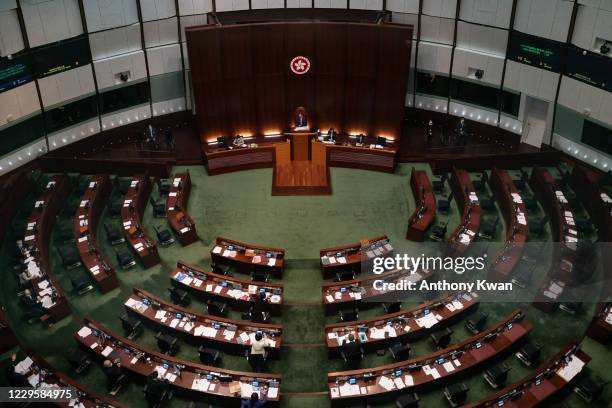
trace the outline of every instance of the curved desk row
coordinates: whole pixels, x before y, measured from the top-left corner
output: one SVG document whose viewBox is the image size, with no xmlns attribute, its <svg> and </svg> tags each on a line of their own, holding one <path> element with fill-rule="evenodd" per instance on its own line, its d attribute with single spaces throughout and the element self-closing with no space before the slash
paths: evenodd
<svg viewBox="0 0 612 408">
<path fill-rule="evenodd" d="M 124 408 L 125 406 L 105 396 L 88 390 L 72 379 L 65 374 L 52 368 L 46 361 L 36 354 L 32 352 L 26 352 L 27 357 L 15 364 L 15 372 L 26 377 L 32 386 L 32 387 L 41 389 L 68 388 L 72 388 L 77 392 L 70 399 L 62 398 L 55 405 L 64 407 L 95 408 L 103 407 L 108 408 Z"/>
<path fill-rule="evenodd" d="M 283 284 L 258 282 L 216 274 L 186 263 L 182 261 L 177 261 L 177 270 L 170 273 L 170 278 L 173 285 L 187 290 L 194 295 L 207 300 L 217 300 L 229 303 L 236 311 L 248 311 L 253 304 L 258 293 L 263 290 L 270 306 L 270 312 L 276 316 L 280 316 L 283 299 Z"/>
<path fill-rule="evenodd" d="M 480 299 L 476 293 L 455 294 L 421 304 L 409 309 L 390 314 L 375 317 L 370 319 L 354 321 L 349 323 L 338 323 L 325 326 L 327 347 L 331 355 L 337 355 L 345 339 L 352 334 L 355 338 L 360 340 L 364 352 L 373 352 L 401 340 L 413 339 L 427 335 L 432 327 L 438 328 L 449 324 L 478 305 Z"/>
<path fill-rule="evenodd" d="M 112 188 L 108 175 L 93 175 L 81 199 L 81 201 L 75 215 L 73 231 L 77 248 L 84 266 L 97 284 L 101 292 L 105 293 L 119 286 L 118 281 L 110 260 L 97 248 L 96 233 L 98 224 L 102 211 L 103 211 Z"/>
<path fill-rule="evenodd" d="M 266 144 L 259 143 L 256 147 L 240 148 L 229 150 L 221 148 L 208 148 L 205 152 L 207 163 L 206 167 L 209 175 L 214 175 L 250 169 L 266 168 L 270 168 L 274 166 L 276 150 L 274 144 L 270 143 Z"/>
<path fill-rule="evenodd" d="M 480 229 L 481 215 L 481 207 L 469 174 L 466 170 L 460 170 L 453 167 L 450 182 L 451 188 L 461 214 L 461 223 L 451 234 L 449 240 L 451 249 L 454 253 L 461 254 L 465 252 L 476 238 Z"/>
<path fill-rule="evenodd" d="M 184 246 L 188 245 L 194 242 L 198 239 L 195 223 L 187 212 L 188 201 L 191 189 L 191 180 L 189 172 L 177 174 L 174 176 L 166 202 L 166 213 L 168 221 L 172 229 L 177 236 L 180 243 Z"/>
<path fill-rule="evenodd" d="M 409 219 L 406 239 L 419 242 L 424 241 L 426 231 L 430 228 L 434 221 L 436 216 L 436 199 L 428 176 L 425 171 L 417 170 L 413 167 L 411 172 L 410 183 L 411 189 L 415 199 L 416 206 L 415 210 Z"/>
<path fill-rule="evenodd" d="M 325 148 L 326 161 L 329 166 L 370 170 L 392 173 L 395 171 L 396 159 L 398 149 L 394 147 L 381 147 L 377 148 L 372 144 L 370 145 L 366 144 L 359 146 L 355 143 L 349 142 L 348 140 L 341 144 L 331 144 L 320 142 L 315 140 L 311 143 L 323 144 Z"/>
<path fill-rule="evenodd" d="M 559 392 L 579 374 L 591 360 L 590 356 L 583 352 L 575 342 L 564 348 L 549 361 L 525 378 L 480 401 L 464 406 L 468 408 L 476 408 L 495 407 L 524 408 L 540 406 L 545 401 Z"/>
<path fill-rule="evenodd" d="M 152 267 L 160 262 L 159 255 L 156 246 L 144 230 L 142 226 L 143 215 L 150 195 L 152 187 L 150 179 L 147 175 L 134 177 L 131 182 L 130 186 L 125 196 L 121 212 L 121 217 L 126 240 L 140 259 L 145 268 Z"/>
<path fill-rule="evenodd" d="M 366 239 L 362 240 L 358 243 L 343 246 L 320 249 L 320 266 L 323 277 L 327 279 L 333 276 L 338 269 L 351 269 L 356 273 L 360 273 L 361 269 L 362 263 L 369 263 L 369 260 L 377 257 L 389 256 L 394 252 L 387 235 L 370 239 Z"/>
<path fill-rule="evenodd" d="M 185 339 L 196 344 L 210 344 L 215 347 L 219 347 L 224 351 L 244 355 L 244 350 L 250 347 L 251 343 L 254 339 L 256 332 L 260 332 L 269 339 L 271 344 L 268 348 L 272 357 L 278 357 L 282 339 L 282 326 L 278 325 L 239 321 L 200 313 L 190 309 L 175 305 L 139 288 L 134 288 L 133 293 L 124 304 L 127 311 L 148 323 L 159 329 L 181 335 Z"/>
<path fill-rule="evenodd" d="M 540 167 L 535 167 L 532 172 L 529 182 L 530 186 L 539 199 L 546 213 L 549 217 L 552 234 L 552 241 L 559 243 L 555 248 L 553 261 L 549 270 L 542 282 L 534 300 L 534 306 L 546 312 L 553 312 L 558 305 L 558 301 L 563 295 L 566 283 L 572 280 L 572 266 L 578 243 L 578 233 L 571 206 L 553 177 L 547 169 Z"/>
<path fill-rule="evenodd" d="M 260 270 L 268 272 L 277 278 L 281 278 L 284 268 L 284 262 L 285 250 L 280 248 L 267 247 L 248 244 L 238 241 L 232 240 L 222 237 L 217 237 L 215 245 L 210 251 L 211 257 L 214 263 L 226 264 L 233 267 L 239 272 L 246 273 L 250 273 L 255 270 Z"/>
<path fill-rule="evenodd" d="M 71 189 L 69 178 L 65 175 L 54 175 L 48 182 L 42 194 L 38 197 L 33 210 L 27 220 L 27 225 L 23 242 L 22 252 L 26 269 L 24 273 L 25 277 L 30 280 L 34 291 L 39 298 L 53 320 L 57 322 L 71 313 L 68 302 L 61 288 L 54 277 L 49 264 L 49 248 L 51 231 L 58 215 L 65 203 Z"/>
<path fill-rule="evenodd" d="M 532 328 L 531 324 L 524 321 L 522 312 L 517 310 L 486 331 L 471 337 L 460 343 L 424 356 L 379 367 L 357 370 L 328 373 L 328 389 L 333 403 L 347 404 L 362 399 L 369 401 L 385 400 L 407 390 L 424 388 L 435 384 L 457 374 L 465 372 L 507 351 L 513 346 L 526 337 Z"/>
<path fill-rule="evenodd" d="M 124 369 L 138 376 L 146 377 L 156 370 L 175 389 L 185 397 L 215 403 L 231 403 L 236 404 L 236 400 L 242 397 L 248 398 L 255 389 L 268 396 L 269 401 L 278 403 L 281 375 L 234 371 L 194 363 L 158 353 L 147 349 L 127 339 L 117 335 L 102 325 L 90 319 L 86 319 L 83 326 L 73 335 L 83 348 L 91 351 L 101 360 L 108 358 L 113 360 L 119 359 Z"/>
<path fill-rule="evenodd" d="M 333 314 L 338 310 L 343 308 L 359 306 L 361 308 L 373 307 L 382 302 L 384 297 L 388 297 L 393 295 L 394 291 L 380 285 L 386 284 L 412 282 L 416 283 L 428 278 L 432 273 L 432 271 L 426 270 L 420 270 L 413 273 L 407 270 L 398 269 L 377 275 L 369 275 L 362 278 L 348 281 L 328 283 L 322 286 L 322 292 L 323 302 L 327 314 Z"/>
<path fill-rule="evenodd" d="M 495 196 L 504 218 L 506 229 L 505 245 L 493 258 L 489 276 L 491 280 L 505 281 L 509 280 L 514 269 L 521 258 L 528 235 L 528 224 L 526 207 L 519 192 L 515 186 L 510 176 L 506 170 L 501 170 L 494 167 L 489 178 L 489 185 Z"/>
</svg>

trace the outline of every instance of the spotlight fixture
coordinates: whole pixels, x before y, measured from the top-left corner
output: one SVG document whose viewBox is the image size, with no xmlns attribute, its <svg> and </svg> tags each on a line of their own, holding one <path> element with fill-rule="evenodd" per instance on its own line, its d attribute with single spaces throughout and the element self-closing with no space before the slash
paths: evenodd
<svg viewBox="0 0 612 408">
<path fill-rule="evenodd" d="M 477 69 L 475 72 L 475 77 L 480 80 L 481 79 L 483 78 L 484 74 L 484 70 L 480 69 Z"/>
<path fill-rule="evenodd" d="M 611 50 L 609 41 L 606 41 L 601 45 L 600 50 L 601 54 L 608 54 Z"/>
</svg>

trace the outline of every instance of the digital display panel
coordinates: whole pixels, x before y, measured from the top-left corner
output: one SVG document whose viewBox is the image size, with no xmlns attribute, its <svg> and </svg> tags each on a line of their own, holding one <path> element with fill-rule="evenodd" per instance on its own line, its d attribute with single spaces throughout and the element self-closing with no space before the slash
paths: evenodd
<svg viewBox="0 0 612 408">
<path fill-rule="evenodd" d="M 588 84 L 608 91 L 612 91 L 612 59 L 608 57 L 600 55 L 596 53 L 585 51 L 573 46 L 568 48 L 566 67 L 566 75 Z"/>
<path fill-rule="evenodd" d="M 508 59 L 536 67 L 556 72 L 560 72 L 564 53 L 564 44 L 551 40 L 522 33 L 513 30 L 511 33 Z"/>
<path fill-rule="evenodd" d="M 89 45 L 87 38 L 83 36 L 75 39 L 66 40 L 53 45 L 40 48 L 33 50 L 32 55 L 34 71 L 37 78 L 41 78 L 82 66 L 91 62 L 91 57 Z"/>
<path fill-rule="evenodd" d="M 0 60 L 0 92 L 4 92 L 29 82 L 33 79 L 29 63 L 26 57 L 19 57 L 10 60 L 6 59 Z"/>
</svg>

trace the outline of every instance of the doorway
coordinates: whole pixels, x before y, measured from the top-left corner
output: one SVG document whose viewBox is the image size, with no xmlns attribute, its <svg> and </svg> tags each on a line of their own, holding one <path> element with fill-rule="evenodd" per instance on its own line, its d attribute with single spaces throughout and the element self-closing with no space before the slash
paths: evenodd
<svg viewBox="0 0 612 408">
<path fill-rule="evenodd" d="M 521 142 L 540 148 L 545 136 L 550 130 L 550 125 L 549 121 L 550 115 L 550 102 L 539 99 L 526 95 L 525 100 L 524 121 L 523 132 Z"/>
</svg>

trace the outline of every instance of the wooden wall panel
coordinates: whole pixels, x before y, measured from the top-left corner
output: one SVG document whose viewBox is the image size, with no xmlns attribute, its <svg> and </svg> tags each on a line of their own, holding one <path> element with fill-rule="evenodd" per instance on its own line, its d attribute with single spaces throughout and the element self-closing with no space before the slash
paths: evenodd
<svg viewBox="0 0 612 408">
<path fill-rule="evenodd" d="M 260 134 L 283 131 L 292 125 L 293 113 L 296 107 L 304 106 L 309 114 L 309 126 L 325 131 L 332 126 L 340 132 L 363 132 L 373 135 L 384 135 L 399 138 L 403 116 L 406 87 L 410 57 L 410 42 L 413 27 L 334 22 L 283 22 L 226 26 L 203 26 L 186 29 L 200 134 L 203 141 L 222 135 L 234 135 L 238 133 Z M 295 75 L 290 69 L 290 59 L 302 54 L 311 61 L 310 71 L 303 75 Z"/>
</svg>

